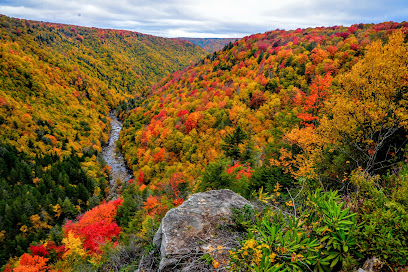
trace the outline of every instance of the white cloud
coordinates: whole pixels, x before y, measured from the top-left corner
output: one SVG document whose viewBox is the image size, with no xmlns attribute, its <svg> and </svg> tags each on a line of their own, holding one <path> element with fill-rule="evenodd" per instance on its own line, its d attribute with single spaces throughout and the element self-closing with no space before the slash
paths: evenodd
<svg viewBox="0 0 408 272">
<path fill-rule="evenodd" d="M 156 35 L 171 37 L 185 36 L 194 37 L 239 37 L 255 33 L 260 33 L 278 28 L 283 29 L 293 29 L 319 26 L 348 25 L 361 22 L 365 23 L 387 21 L 391 20 L 398 21 L 403 21 L 408 13 L 408 5 L 406 0 L 391 0 L 387 1 L 375 0 L 334 0 L 330 1 L 316 0 L 250 0 L 154 0 L 73 0 L 69 1 L 55 0 L 0 0 L 0 13 L 13 17 L 35 20 L 73 24 L 93 27 L 125 29 Z"/>
</svg>

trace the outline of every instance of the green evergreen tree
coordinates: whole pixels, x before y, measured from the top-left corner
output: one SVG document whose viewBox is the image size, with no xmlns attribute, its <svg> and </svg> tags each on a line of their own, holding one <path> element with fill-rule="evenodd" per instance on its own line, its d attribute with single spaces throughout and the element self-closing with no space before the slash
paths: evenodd
<svg viewBox="0 0 408 272">
<path fill-rule="evenodd" d="M 221 147 L 227 157 L 229 157 L 233 160 L 240 160 L 241 156 L 242 155 L 240 150 L 239 145 L 244 143 L 248 138 L 248 135 L 244 132 L 240 126 L 237 126 L 234 132 L 225 136 L 224 140 L 223 138 L 224 143 L 222 143 Z"/>
</svg>

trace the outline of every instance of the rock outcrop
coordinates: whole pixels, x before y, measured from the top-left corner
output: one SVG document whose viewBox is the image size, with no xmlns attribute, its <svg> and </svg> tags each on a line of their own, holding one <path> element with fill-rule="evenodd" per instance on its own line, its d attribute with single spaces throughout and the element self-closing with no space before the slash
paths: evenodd
<svg viewBox="0 0 408 272">
<path fill-rule="evenodd" d="M 229 248 L 225 245 L 226 238 L 221 236 L 227 236 L 229 235 L 221 232 L 219 227 L 232 215 L 233 208 L 241 209 L 246 205 L 251 205 L 246 199 L 230 190 L 225 189 L 205 192 L 192 195 L 182 205 L 167 212 L 161 223 L 160 227 L 155 236 L 153 241 L 156 247 L 160 248 L 161 259 L 160 260 L 159 271 L 174 271 L 175 265 L 178 265 L 178 271 L 198 271 L 187 261 L 194 259 L 193 257 L 206 252 L 216 252 L 216 249 L 224 249 L 226 257 Z M 180 265 L 181 261 L 184 264 Z"/>
</svg>

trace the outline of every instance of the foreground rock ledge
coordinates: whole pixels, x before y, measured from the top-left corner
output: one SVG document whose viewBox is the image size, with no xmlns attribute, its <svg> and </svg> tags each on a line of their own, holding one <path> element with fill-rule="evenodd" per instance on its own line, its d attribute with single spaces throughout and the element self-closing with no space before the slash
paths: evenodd
<svg viewBox="0 0 408 272">
<path fill-rule="evenodd" d="M 159 271 L 172 271 L 171 267 L 178 261 L 180 256 L 192 254 L 202 251 L 203 247 L 209 247 L 216 248 L 217 244 L 215 240 L 212 244 L 212 236 L 216 241 L 216 235 L 217 227 L 223 223 L 225 219 L 231 216 L 233 208 L 241 209 L 246 205 L 251 205 L 246 199 L 230 190 L 225 189 L 221 190 L 215 190 L 191 195 L 188 200 L 178 207 L 173 209 L 169 210 L 163 219 L 153 241 L 156 247 L 160 247 L 161 258 Z M 185 272 L 189 269 L 183 269 Z"/>
</svg>

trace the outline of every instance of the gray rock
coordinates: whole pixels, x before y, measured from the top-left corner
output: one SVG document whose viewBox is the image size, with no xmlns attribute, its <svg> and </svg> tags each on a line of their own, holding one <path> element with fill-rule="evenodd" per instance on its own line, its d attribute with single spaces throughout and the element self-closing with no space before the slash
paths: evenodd
<svg viewBox="0 0 408 272">
<path fill-rule="evenodd" d="M 182 205 L 167 212 L 161 223 L 160 227 L 155 236 L 153 241 L 156 247 L 160 248 L 161 258 L 159 267 L 159 271 L 174 271 L 170 268 L 180 261 L 180 256 L 193 256 L 199 252 L 203 252 L 203 248 L 217 248 L 217 227 L 223 223 L 225 219 L 231 216 L 233 208 L 242 208 L 246 205 L 252 205 L 244 198 L 230 190 L 224 189 L 222 190 L 215 190 L 191 195 Z M 188 267 L 188 263 L 184 266 Z"/>
</svg>

